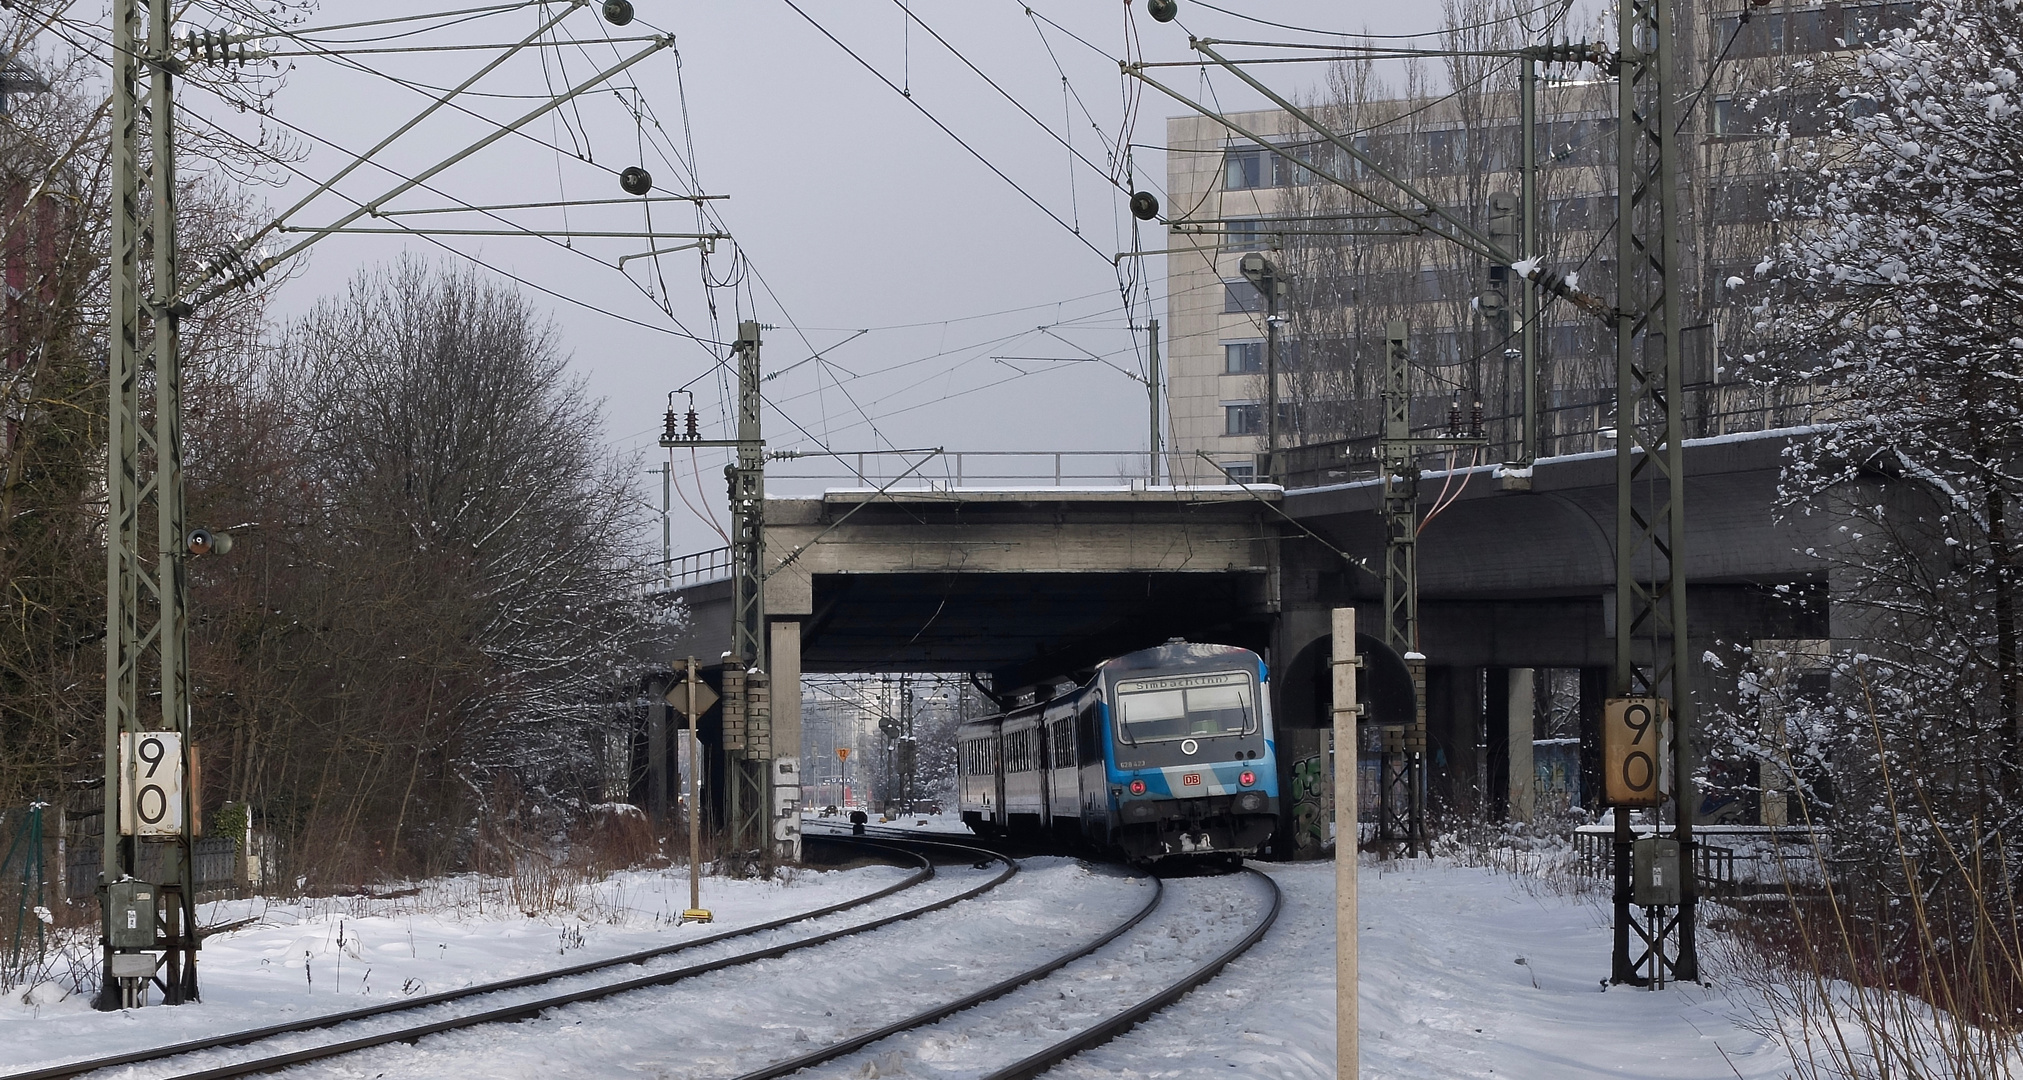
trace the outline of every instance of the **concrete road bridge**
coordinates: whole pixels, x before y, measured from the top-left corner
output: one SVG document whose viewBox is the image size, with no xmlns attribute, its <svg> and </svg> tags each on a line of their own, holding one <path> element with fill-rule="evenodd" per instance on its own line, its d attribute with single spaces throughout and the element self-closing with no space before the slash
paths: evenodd
<svg viewBox="0 0 2023 1080">
<path fill-rule="evenodd" d="M 906 489 L 833 489 L 817 497 L 767 499 L 766 614 L 771 633 L 774 755 L 800 753 L 799 683 L 803 672 L 977 671 L 1005 690 L 1066 676 L 1108 656 L 1178 637 L 1253 647 L 1270 660 L 1285 764 L 1321 751 L 1331 608 L 1356 606 L 1362 627 L 1379 627 L 1384 530 L 1377 482 L 1371 478 L 1295 490 L 1237 485 L 1022 487 L 938 484 Z M 1428 473 L 1422 482 L 1419 651 L 1428 657 L 1429 784 L 1435 804 L 1493 813 L 1551 798 L 1591 801 L 1596 730 L 1612 652 L 1615 455 L 1605 452 L 1538 460 L 1526 487 L 1515 491 L 1490 468 Z M 1836 516 L 1778 511 L 1779 464 L 1797 432 L 1786 429 L 1686 443 L 1689 600 L 1696 657 L 1765 640 L 1823 642 L 1835 633 L 1834 573 L 1818 553 L 1835 549 Z M 667 643 L 668 654 L 718 658 L 729 640 L 728 560 L 704 552 L 681 561 L 677 591 L 692 615 L 686 634 Z M 1510 687 L 1535 686 L 1541 670 L 1575 693 L 1579 724 L 1555 773 L 1524 759 L 1547 719 Z M 1702 708 L 1734 701 L 1736 671 L 1702 664 L 1693 681 Z M 1444 489 L 1452 503 L 1426 519 Z"/>
</svg>

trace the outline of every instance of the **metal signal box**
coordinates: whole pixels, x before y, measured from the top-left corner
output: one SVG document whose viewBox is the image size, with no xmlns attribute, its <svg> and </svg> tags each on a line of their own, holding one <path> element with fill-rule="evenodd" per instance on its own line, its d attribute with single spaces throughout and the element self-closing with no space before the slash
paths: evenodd
<svg viewBox="0 0 2023 1080">
<path fill-rule="evenodd" d="M 1669 838 L 1653 836 L 1638 839 L 1633 846 L 1633 899 L 1641 906 L 1677 906 L 1680 902 L 1682 869 L 1678 841 Z"/>
<path fill-rule="evenodd" d="M 158 887 L 150 882 L 128 880 L 111 884 L 108 888 L 108 902 L 111 915 L 109 945 L 116 950 L 150 950 L 157 947 Z"/>
</svg>

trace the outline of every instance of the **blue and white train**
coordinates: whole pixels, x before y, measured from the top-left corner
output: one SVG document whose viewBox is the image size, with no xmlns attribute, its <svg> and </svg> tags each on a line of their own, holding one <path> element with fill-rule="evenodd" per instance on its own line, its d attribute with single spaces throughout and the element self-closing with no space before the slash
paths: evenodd
<svg viewBox="0 0 2023 1080">
<path fill-rule="evenodd" d="M 1133 862 L 1199 858 L 1237 858 L 1260 853 L 1273 834 L 1278 814 L 1277 771 L 1266 667 L 1256 652 L 1236 647 L 1177 641 L 1102 662 L 1088 682 L 1051 698 L 962 725 L 958 732 L 960 808 L 967 827 L 980 834 L 1048 835 L 1122 853 Z"/>
</svg>

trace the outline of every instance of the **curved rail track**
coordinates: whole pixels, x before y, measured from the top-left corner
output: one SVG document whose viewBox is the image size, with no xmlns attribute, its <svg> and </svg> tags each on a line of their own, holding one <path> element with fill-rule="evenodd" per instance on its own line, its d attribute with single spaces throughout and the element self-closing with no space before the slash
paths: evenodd
<svg viewBox="0 0 2023 1080">
<path fill-rule="evenodd" d="M 942 910 L 995 888 L 1017 873 L 1017 863 L 1003 854 L 938 838 L 886 835 L 810 835 L 901 855 L 918 864 L 908 878 L 865 895 L 814 910 L 677 944 L 393 1003 L 1 1076 L 0 1080 L 53 1080 L 209 1050 L 249 1045 L 288 1034 L 330 1028 L 378 1016 L 412 1011 L 630 965 L 847 911 L 917 886 L 935 876 L 932 861 L 916 849 L 975 855 L 978 868 L 1000 861 L 1004 869 L 982 883 L 894 914 L 779 944 L 672 969 L 239 1062 L 173 1075 L 171 1080 L 221 1080 L 264 1073 L 399 1042 L 412 1043 L 429 1035 L 487 1024 L 529 1019 L 550 1009 L 672 983 L 735 966 L 773 958 Z M 1136 911 L 1097 937 L 976 992 L 801 1055 L 742 1074 L 735 1080 L 773 1080 L 846 1056 L 883 1041 L 928 1026 L 1041 981 L 1104 949 L 1144 922 L 1165 903 L 1168 889 L 1156 878 L 1153 893 Z M 1264 938 L 1282 909 L 1282 894 L 1271 877 L 1246 866 L 1240 871 L 1263 883 L 1270 897 L 1255 925 L 1224 950 L 1131 1005 L 984 1076 L 981 1080 L 1029 1080 L 1078 1054 L 1111 1041 L 1201 986 Z"/>
<path fill-rule="evenodd" d="M 1276 882 L 1255 868 L 1243 867 L 1241 871 L 1266 885 L 1270 902 L 1256 925 L 1231 946 L 1150 995 L 1096 1023 L 984 1076 L 982 1080 L 1030 1080 L 1073 1056 L 1113 1040 L 1196 989 L 1263 939 L 1281 911 L 1283 898 Z M 774 1080 L 848 1055 L 889 1038 L 931 1025 L 964 1010 L 1006 996 L 1104 948 L 1149 917 L 1165 898 L 1164 883 L 1155 878 L 1157 886 L 1152 897 L 1133 915 L 1095 939 L 965 997 L 819 1049 L 739 1075 L 735 1080 Z M 907 842 L 904 838 L 880 836 L 884 840 Z M 913 840 L 923 844 L 938 844 L 942 841 Z"/>
<path fill-rule="evenodd" d="M 846 836 L 829 838 L 898 854 L 918 864 L 914 872 L 901 881 L 865 895 L 817 909 L 676 944 L 406 1000 L 108 1056 L 1 1075 L 0 1080 L 61 1080 L 101 1070 L 172 1058 L 201 1051 L 247 1045 L 293 1033 L 330 1028 L 378 1016 L 406 1012 L 626 966 L 851 910 L 926 882 L 934 876 L 933 862 L 922 854 L 881 843 Z M 976 855 L 979 868 L 993 861 L 1004 863 L 1001 872 L 968 889 L 894 914 L 774 946 L 655 973 L 294 1051 L 177 1075 L 172 1080 L 214 1080 L 253 1075 L 397 1042 L 412 1042 L 432 1034 L 491 1023 L 526 1019 L 552 1008 L 668 984 L 729 967 L 784 955 L 938 911 L 996 888 L 1017 873 L 1017 864 L 1010 858 L 978 848 L 941 841 L 915 841 L 921 845 Z"/>
</svg>

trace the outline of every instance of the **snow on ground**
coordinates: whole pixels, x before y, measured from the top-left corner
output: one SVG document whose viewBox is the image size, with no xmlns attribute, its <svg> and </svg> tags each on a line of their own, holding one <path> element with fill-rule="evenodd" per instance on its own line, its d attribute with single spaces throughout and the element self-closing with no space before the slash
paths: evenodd
<svg viewBox="0 0 2023 1080">
<path fill-rule="evenodd" d="M 1495 871 L 1422 861 L 1364 864 L 1361 873 L 1361 1031 L 1363 1076 L 1375 1080 L 1487 1077 L 1552 1080 L 1631 1076 L 1649 1080 L 1772 1080 L 1791 1067 L 1781 1048 L 1744 1027 L 1750 992 L 1732 985 L 1601 989 L 1610 954 L 1607 911 L 1592 900 L 1562 898 Z M 389 1047 L 318 1070 L 317 1075 L 726 1077 L 956 997 L 1111 926 L 1137 907 L 1128 877 L 1061 859 L 1039 859 L 986 898 L 842 942 L 525 1022 Z M 669 926 L 664 917 L 687 905 L 681 876 L 643 873 L 615 877 L 609 903 L 623 918 L 528 918 L 518 913 L 353 915 L 272 905 L 260 926 L 213 939 L 205 947 L 205 1004 L 96 1015 L 77 998 L 52 1006 L 0 1005 L 0 1068 L 185 1038 L 387 999 L 412 980 L 434 990 L 667 943 L 708 930 Z M 1209 1076 L 1296 1080 L 1334 1075 L 1333 865 L 1313 863 L 1262 865 L 1284 890 L 1286 907 L 1267 940 L 1201 989 L 1116 1041 L 1056 1068 L 1051 1077 L 1168 1080 Z M 811 908 L 888 884 L 904 871 L 884 867 L 797 875 L 788 885 L 711 880 L 703 898 L 729 926 Z M 901 1041 L 871 1048 L 832 1075 L 956 1077 L 963 1029 L 1016 1028 L 1018 1011 L 1037 1007 L 1015 996 L 943 1022 L 936 1055 L 905 1051 Z M 1056 1028 L 1113 989 L 1119 1008 L 1135 995 L 1113 976 L 1130 934 L 1105 951 L 1111 979 L 1057 998 Z M 941 888 L 982 879 L 986 871 L 943 867 Z M 1249 918 L 1200 917 L 1215 941 Z"/>
<path fill-rule="evenodd" d="M 797 1055 L 984 988 L 1105 931 L 1141 907 L 1151 885 L 1117 870 L 1063 858 L 1024 859 L 1020 873 L 996 889 L 956 906 L 778 959 L 727 968 L 670 985 L 551 1011 L 536 1019 L 432 1037 L 413 1047 L 393 1046 L 366 1051 L 329 1064 L 304 1066 L 290 1075 L 403 1078 L 482 1076 L 504 1080 L 560 1080 L 622 1076 L 678 1078 L 726 1077 Z"/>
<path fill-rule="evenodd" d="M 809 1072 L 810 1077 L 917 1077 L 956 1080 L 988 1074 L 1105 1021 L 1123 1006 L 1151 997 L 1238 941 L 1258 922 L 1267 891 L 1249 874 L 1167 879 L 1159 907 L 1147 919 L 1104 948 L 1012 993 L 914 1032 L 889 1039 Z"/>
<path fill-rule="evenodd" d="M 1672 986 L 1657 992 L 1620 987 L 1603 992 L 1599 981 L 1608 973 L 1610 938 L 1607 911 L 1592 902 L 1531 893 L 1521 882 L 1491 871 L 1423 861 L 1363 864 L 1360 875 L 1360 1059 L 1365 1080 L 1452 1080 L 1476 1077 L 1534 1080 L 1635 1077 L 1641 1080 L 1765 1080 L 1786 1075 L 1790 1062 L 1780 1048 L 1740 1025 L 1750 996 L 1734 986 Z M 1333 864 L 1263 865 L 1284 889 L 1287 905 L 1270 937 L 1198 991 L 1118 1040 L 1058 1067 L 1048 1077 L 1182 1080 L 1196 1077 L 1321 1078 L 1334 1076 Z"/>
<path fill-rule="evenodd" d="M 622 872 L 581 890 L 573 909 L 536 917 L 494 904 L 479 910 L 468 902 L 501 889 L 458 888 L 459 878 L 427 890 L 428 896 L 378 900 L 331 898 L 290 902 L 255 900 L 206 905 L 199 917 L 205 926 L 258 916 L 253 926 L 207 938 L 198 961 L 204 1000 L 200 1005 L 98 1014 L 81 995 L 33 1008 L 14 995 L 0 1004 L 0 1067 L 11 1070 L 191 1039 L 430 993 L 662 946 L 821 907 L 875 891 L 908 876 L 912 868 L 868 866 L 839 871 L 797 870 L 783 882 L 703 878 L 701 899 L 718 920 L 710 925 L 675 923 L 690 898 L 685 870 Z M 922 885 L 878 903 L 917 902 Z"/>
</svg>

